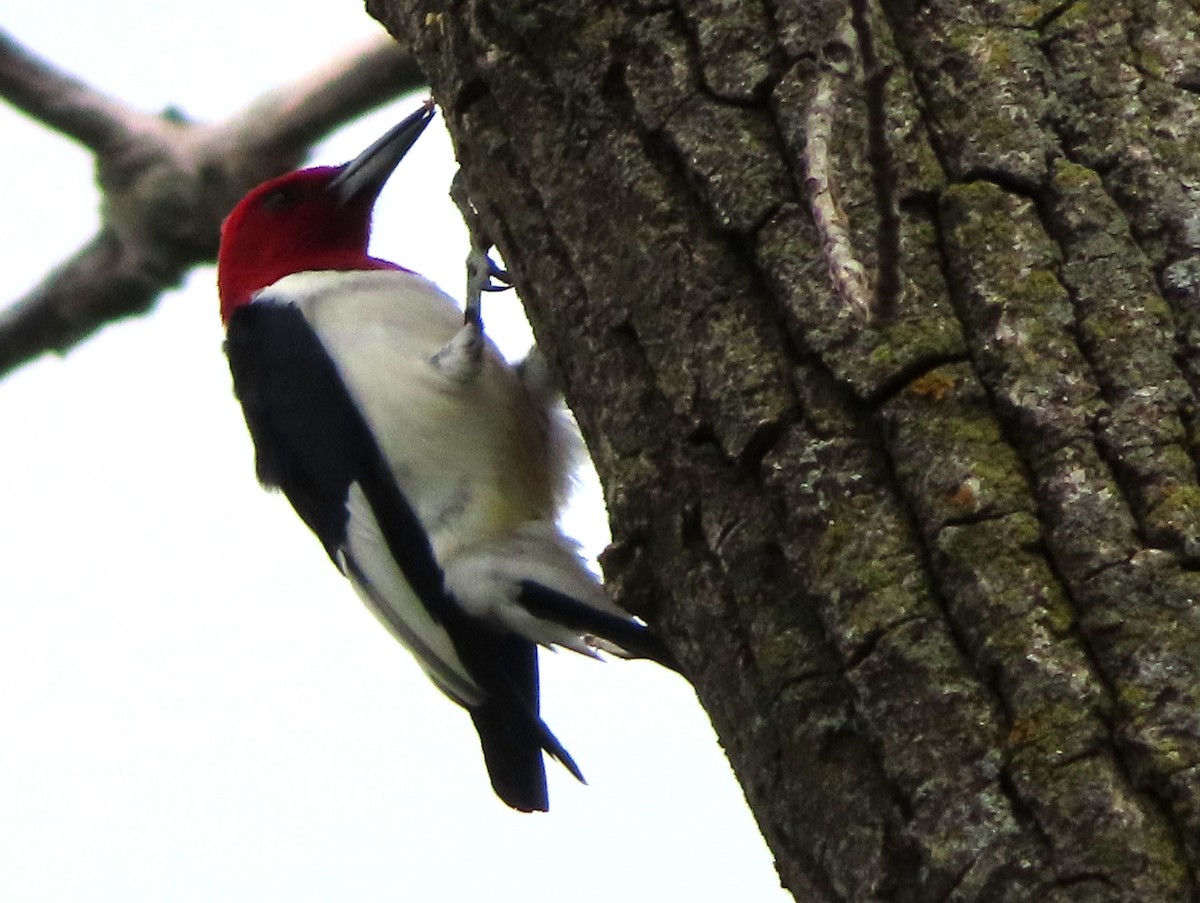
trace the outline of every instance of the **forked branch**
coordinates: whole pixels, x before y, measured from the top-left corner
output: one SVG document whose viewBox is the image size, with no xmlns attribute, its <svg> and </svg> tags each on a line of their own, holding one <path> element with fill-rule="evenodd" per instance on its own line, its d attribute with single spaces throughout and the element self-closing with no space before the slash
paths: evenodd
<svg viewBox="0 0 1200 903">
<path fill-rule="evenodd" d="M 189 123 L 170 113 L 157 116 L 135 109 L 56 68 L 0 30 L 0 97 L 42 122 L 82 143 L 96 155 L 102 199 L 102 224 L 98 233 L 22 298 L 0 311 L 0 376 L 46 352 L 64 352 L 110 321 L 147 311 L 164 290 L 177 284 L 191 267 L 214 259 L 221 221 L 239 198 L 257 183 L 296 166 L 316 141 L 359 115 L 426 83 L 413 59 L 391 40 L 379 39 L 352 50 L 303 79 L 263 95 L 244 110 L 219 123 Z"/>
</svg>

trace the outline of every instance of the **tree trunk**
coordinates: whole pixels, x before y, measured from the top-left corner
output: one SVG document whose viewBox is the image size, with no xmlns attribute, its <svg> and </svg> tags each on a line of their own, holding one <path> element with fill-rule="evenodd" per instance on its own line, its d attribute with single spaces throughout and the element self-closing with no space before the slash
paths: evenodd
<svg viewBox="0 0 1200 903">
<path fill-rule="evenodd" d="M 680 657 L 720 735 L 788 888 L 801 900 L 1195 901 L 1200 895 L 1200 511 L 1196 398 L 1200 373 L 1200 12 L 1185 0 L 929 2 L 686 0 L 674 3 L 516 0 L 374 0 L 372 11 L 417 52 L 454 136 L 469 193 L 516 279 L 541 345 L 556 366 L 604 483 L 615 541 L 603 565 L 620 601 L 649 619 Z"/>
</svg>

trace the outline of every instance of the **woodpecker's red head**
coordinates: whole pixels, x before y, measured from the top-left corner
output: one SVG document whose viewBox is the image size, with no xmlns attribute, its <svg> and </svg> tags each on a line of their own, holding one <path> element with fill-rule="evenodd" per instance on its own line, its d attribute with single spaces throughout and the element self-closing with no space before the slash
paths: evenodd
<svg viewBox="0 0 1200 903">
<path fill-rule="evenodd" d="M 241 200 L 223 223 L 218 258 L 218 285 L 223 323 L 239 307 L 248 303 L 257 291 L 292 273 L 317 270 L 391 269 L 395 265 L 370 257 L 367 252 L 372 210 L 385 182 L 434 116 L 433 101 L 429 100 L 347 165 L 318 167 L 292 172 L 257 186 Z"/>
</svg>

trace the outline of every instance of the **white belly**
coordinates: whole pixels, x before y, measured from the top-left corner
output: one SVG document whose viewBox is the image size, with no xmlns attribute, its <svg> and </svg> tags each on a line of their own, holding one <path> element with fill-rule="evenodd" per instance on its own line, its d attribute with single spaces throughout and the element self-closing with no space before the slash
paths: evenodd
<svg viewBox="0 0 1200 903">
<path fill-rule="evenodd" d="M 400 486 L 429 535 L 438 559 L 445 563 L 463 546 L 506 532 L 531 519 L 553 519 L 565 480 L 564 468 L 553 461 L 553 438 L 547 433 L 558 422 L 551 412 L 537 409 L 517 375 L 488 342 L 483 369 L 476 380 L 453 380 L 430 362 L 462 327 L 462 315 L 451 299 L 422 277 L 402 271 L 361 272 L 349 285 L 344 273 L 304 273 L 287 277 L 275 286 L 297 303 L 330 354 L 392 468 Z"/>
</svg>

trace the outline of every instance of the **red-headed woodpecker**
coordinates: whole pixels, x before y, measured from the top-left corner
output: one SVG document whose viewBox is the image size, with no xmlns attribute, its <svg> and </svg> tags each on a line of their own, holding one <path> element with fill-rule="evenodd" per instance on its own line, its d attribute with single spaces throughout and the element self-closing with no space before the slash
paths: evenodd
<svg viewBox="0 0 1200 903">
<path fill-rule="evenodd" d="M 371 611 L 416 658 L 437 687 L 469 711 L 478 733 L 492 785 L 504 803 L 523 811 L 548 809 L 543 749 L 583 780 L 573 760 L 540 718 L 537 644 L 650 658 L 675 668 L 671 654 L 637 621 L 615 606 L 555 524 L 567 487 L 575 436 L 552 394 L 503 360 L 482 332 L 476 304 L 465 316 L 435 285 L 405 268 L 367 255 L 372 209 L 384 183 L 434 115 L 429 101 L 347 165 L 299 170 L 260 185 L 240 202 L 223 225 L 217 281 L 233 383 L 255 446 L 258 478 L 266 487 L 280 488 Z"/>
</svg>

